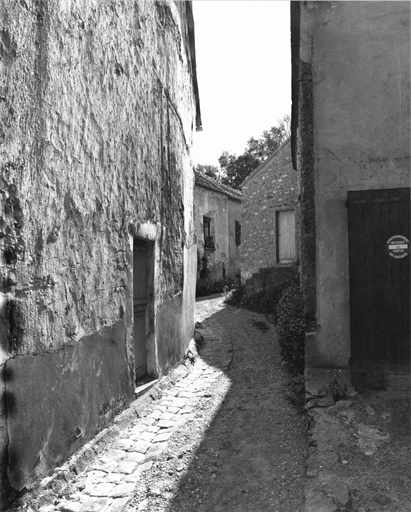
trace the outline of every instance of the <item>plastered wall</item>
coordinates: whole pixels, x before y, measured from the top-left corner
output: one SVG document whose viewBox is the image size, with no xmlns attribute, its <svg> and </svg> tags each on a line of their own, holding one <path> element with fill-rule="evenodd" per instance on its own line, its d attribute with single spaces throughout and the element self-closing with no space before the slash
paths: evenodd
<svg viewBox="0 0 411 512">
<path fill-rule="evenodd" d="M 241 201 L 232 199 L 225 194 L 196 184 L 194 193 L 195 211 L 195 220 L 197 239 L 198 255 L 200 259 L 199 273 L 203 265 L 201 259 L 205 254 L 207 258 L 207 267 L 213 280 L 218 280 L 223 279 L 223 269 L 225 269 L 225 276 L 235 277 L 239 273 L 240 267 L 240 248 L 236 245 L 235 236 L 235 220 L 240 221 L 241 211 Z M 204 248 L 204 230 L 203 217 L 205 216 L 211 219 L 212 236 L 214 237 L 214 249 Z"/>
<path fill-rule="evenodd" d="M 134 384 L 132 289 L 132 236 L 142 236 L 156 242 L 155 315 L 161 310 L 179 326 L 173 333 L 156 332 L 150 371 L 159 374 L 182 355 L 193 332 L 193 297 L 195 285 L 195 255 L 193 209 L 193 175 L 190 155 L 195 109 L 185 2 L 48 0 L 19 2 L 4 0 L 0 6 L 0 353 L 2 409 L 0 423 L 0 442 L 3 489 L 9 485 L 18 490 L 36 479 L 94 435 L 133 396 Z"/>
<path fill-rule="evenodd" d="M 312 74 L 306 73 L 305 78 L 312 81 L 312 97 L 314 128 L 314 172 L 311 183 L 311 197 L 315 200 L 316 232 L 308 229 L 316 238 L 316 289 L 317 301 L 316 328 L 307 341 L 307 363 L 311 366 L 348 366 L 350 357 L 350 333 L 347 212 L 346 205 L 347 191 L 387 188 L 410 187 L 410 4 L 406 2 L 309 2 L 301 6 L 301 33 L 300 48 L 301 70 L 309 69 Z M 309 115 L 300 102 L 300 117 Z M 308 140 L 300 123 L 303 139 Z M 308 163 L 309 157 L 299 163 Z"/>
</svg>

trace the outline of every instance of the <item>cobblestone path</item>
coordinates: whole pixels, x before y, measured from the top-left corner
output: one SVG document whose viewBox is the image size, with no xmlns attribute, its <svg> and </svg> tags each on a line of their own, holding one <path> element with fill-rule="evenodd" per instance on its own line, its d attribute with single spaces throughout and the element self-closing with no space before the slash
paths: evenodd
<svg viewBox="0 0 411 512">
<path fill-rule="evenodd" d="M 186 372 L 179 380 L 163 379 L 161 388 L 140 414 L 122 428 L 86 469 L 60 489 L 52 504 L 39 500 L 32 510 L 42 512 L 60 511 L 65 512 L 154 512 L 158 511 L 185 512 L 299 511 L 301 506 L 305 451 L 305 426 L 303 418 L 285 398 L 288 378 L 280 362 L 274 330 L 264 316 L 224 305 L 221 298 L 197 302 L 197 318 L 201 323 L 200 329 L 205 341 L 191 372 Z"/>
</svg>

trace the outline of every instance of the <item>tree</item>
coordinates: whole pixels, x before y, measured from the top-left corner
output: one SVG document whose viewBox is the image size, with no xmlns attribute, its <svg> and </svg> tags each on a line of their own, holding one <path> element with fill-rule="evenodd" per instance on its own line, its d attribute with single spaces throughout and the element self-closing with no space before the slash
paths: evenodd
<svg viewBox="0 0 411 512">
<path fill-rule="evenodd" d="M 278 119 L 278 125 L 282 132 L 283 140 L 284 141 L 291 136 L 291 117 L 289 114 L 285 114 L 279 121 Z"/>
<path fill-rule="evenodd" d="M 253 170 L 258 166 L 260 162 L 256 157 L 251 154 L 246 152 L 237 157 L 235 154 L 230 154 L 227 152 L 223 152 L 219 159 L 220 166 L 222 173 L 221 182 L 235 189 L 239 189 L 240 185 Z"/>
<path fill-rule="evenodd" d="M 209 177 L 216 180 L 219 180 L 219 176 L 220 170 L 217 166 L 206 164 L 197 164 L 196 169 L 196 171 Z"/>
<path fill-rule="evenodd" d="M 248 140 L 244 153 L 239 156 L 224 151 L 219 158 L 220 169 L 212 165 L 197 165 L 196 170 L 233 188 L 239 189 L 240 185 L 255 168 L 272 154 L 290 136 L 291 128 L 291 116 L 287 114 L 277 121 L 277 125 L 273 126 L 269 129 L 264 131 L 259 139 L 252 137 Z"/>
<path fill-rule="evenodd" d="M 246 152 L 253 155 L 261 162 L 268 158 L 290 135 L 291 131 L 291 117 L 287 114 L 277 121 L 277 125 L 272 127 L 268 130 L 264 131 L 260 139 L 256 139 L 252 136 L 247 143 Z"/>
<path fill-rule="evenodd" d="M 225 152 L 220 156 L 219 160 L 221 171 L 220 181 L 224 184 L 236 189 L 240 188 L 239 186 L 256 167 L 270 156 L 290 135 L 290 116 L 286 115 L 277 122 L 277 125 L 263 132 L 262 136 L 258 139 L 251 137 L 247 143 L 247 146 L 243 154 L 239 156 Z"/>
<path fill-rule="evenodd" d="M 270 156 L 281 144 L 283 140 L 283 136 L 281 128 L 277 126 L 273 126 L 268 130 L 264 131 L 260 139 L 250 138 L 247 143 L 246 152 L 253 155 L 261 162 Z"/>
</svg>

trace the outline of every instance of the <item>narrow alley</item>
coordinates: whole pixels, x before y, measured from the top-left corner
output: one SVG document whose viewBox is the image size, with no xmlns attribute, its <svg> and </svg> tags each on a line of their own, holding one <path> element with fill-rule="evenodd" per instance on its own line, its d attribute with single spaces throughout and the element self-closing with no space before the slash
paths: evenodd
<svg viewBox="0 0 411 512">
<path fill-rule="evenodd" d="M 75 477 L 68 468 L 65 479 L 71 482 L 61 487 L 51 503 L 46 491 L 33 496 L 20 510 L 78 512 L 155 512 L 159 511 L 182 512 L 257 511 L 299 512 L 302 502 L 302 486 L 306 448 L 305 419 L 286 398 L 287 372 L 281 364 L 273 327 L 263 315 L 225 305 L 222 297 L 197 301 L 196 318 L 204 343 L 192 370 L 148 403 L 139 418 L 125 424 L 98 455 Z"/>
<path fill-rule="evenodd" d="M 194 408 L 194 415 L 170 440 L 169 445 L 157 463 L 141 480 L 127 511 L 138 510 L 184 512 L 298 511 L 302 502 L 302 483 L 305 453 L 305 420 L 286 399 L 285 392 L 288 377 L 280 363 L 279 352 L 272 327 L 262 315 L 224 305 L 221 298 L 196 302 L 196 319 L 201 321 L 205 345 L 201 352 L 202 364 L 208 366 L 199 380 L 192 374 L 193 383 L 189 385 L 182 381 L 179 388 L 203 385 L 199 390 L 199 398 Z M 226 352 L 232 345 L 232 363 L 224 370 L 228 360 Z M 137 506 L 145 498 L 146 508 Z"/>
</svg>

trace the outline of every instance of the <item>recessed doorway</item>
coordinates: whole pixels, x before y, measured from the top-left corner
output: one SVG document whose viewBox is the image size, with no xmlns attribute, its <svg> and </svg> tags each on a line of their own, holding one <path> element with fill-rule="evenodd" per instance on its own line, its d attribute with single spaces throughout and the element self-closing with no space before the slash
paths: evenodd
<svg viewBox="0 0 411 512">
<path fill-rule="evenodd" d="M 147 372 L 147 344 L 154 327 L 153 309 L 154 289 L 154 261 L 153 254 L 154 243 L 144 239 L 134 238 L 133 245 L 133 301 L 134 323 L 134 346 L 135 366 L 136 382 L 144 378 Z"/>
</svg>

